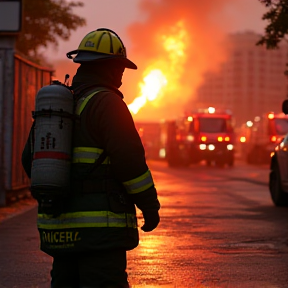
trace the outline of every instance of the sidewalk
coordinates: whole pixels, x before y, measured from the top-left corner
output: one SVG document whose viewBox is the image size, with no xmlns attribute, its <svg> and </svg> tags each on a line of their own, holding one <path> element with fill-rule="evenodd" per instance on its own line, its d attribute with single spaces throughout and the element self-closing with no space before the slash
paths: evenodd
<svg viewBox="0 0 288 288">
<path fill-rule="evenodd" d="M 6 220 L 15 216 L 23 213 L 29 210 L 35 208 L 33 207 L 37 206 L 37 201 L 30 196 L 31 197 L 27 197 L 15 202 L 10 205 L 6 207 L 0 207 L 0 223 Z"/>
</svg>

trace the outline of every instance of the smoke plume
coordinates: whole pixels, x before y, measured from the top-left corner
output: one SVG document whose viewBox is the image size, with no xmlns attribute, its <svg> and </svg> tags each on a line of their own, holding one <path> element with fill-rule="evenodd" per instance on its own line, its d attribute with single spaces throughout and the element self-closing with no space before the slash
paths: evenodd
<svg viewBox="0 0 288 288">
<path fill-rule="evenodd" d="M 218 66 L 227 56 L 227 50 L 224 41 L 226 35 L 223 29 L 223 24 L 230 25 L 234 19 L 221 19 L 221 12 L 231 0 L 203 0 L 199 1 L 183 0 L 142 0 L 140 8 L 146 16 L 145 21 L 134 23 L 127 29 L 131 38 L 132 46 L 127 56 L 138 65 L 138 71 L 125 71 L 122 89 L 125 95 L 126 104 L 130 103 L 141 94 L 139 83 L 143 82 L 143 78 L 153 69 L 160 69 L 168 80 L 162 94 L 160 93 L 157 99 L 147 103 L 133 116 L 137 120 L 158 120 L 177 116 L 185 110 L 185 104 L 195 96 L 196 90 L 201 83 L 205 71 L 215 70 Z M 168 39 L 170 43 L 170 49 L 164 46 Z M 241 5 L 241 0 L 233 0 L 233 3 Z M 177 46 L 181 40 L 181 46 Z"/>
</svg>

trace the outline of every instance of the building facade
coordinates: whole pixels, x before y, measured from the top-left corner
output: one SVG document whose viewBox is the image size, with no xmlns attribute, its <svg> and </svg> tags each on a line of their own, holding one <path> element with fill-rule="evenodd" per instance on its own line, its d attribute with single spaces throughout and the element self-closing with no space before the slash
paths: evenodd
<svg viewBox="0 0 288 288">
<path fill-rule="evenodd" d="M 288 78 L 283 74 L 286 69 L 288 46 L 286 43 L 280 43 L 279 49 L 267 50 L 265 46 L 256 46 L 261 36 L 253 32 L 248 31 L 229 35 L 227 41 L 229 55 L 225 63 L 222 63 L 218 72 L 207 72 L 204 76 L 203 84 L 198 88 L 196 96 L 195 106 L 214 106 L 221 109 L 228 109 L 232 111 L 235 117 L 236 128 L 250 120 L 253 121 L 256 116 L 272 111 L 277 113 L 281 112 L 281 106 L 283 101 L 287 96 L 287 88 Z"/>
</svg>

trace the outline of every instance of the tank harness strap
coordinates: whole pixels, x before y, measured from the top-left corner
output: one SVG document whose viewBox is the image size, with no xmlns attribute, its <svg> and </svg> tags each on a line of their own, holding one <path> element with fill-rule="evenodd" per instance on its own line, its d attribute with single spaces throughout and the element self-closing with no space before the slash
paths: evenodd
<svg viewBox="0 0 288 288">
<path fill-rule="evenodd" d="M 76 106 L 75 113 L 78 116 L 80 116 L 82 112 L 86 106 L 89 100 L 98 93 L 101 92 L 108 91 L 108 89 L 99 89 L 101 90 L 94 91 L 86 96 L 81 97 L 78 101 Z"/>
<path fill-rule="evenodd" d="M 75 111 L 76 115 L 80 116 L 85 107 L 90 99 L 98 93 L 101 92 L 107 91 L 109 90 L 100 88 L 100 90 L 94 91 L 92 93 L 88 94 L 88 96 L 80 98 L 77 104 Z M 106 159 L 107 155 L 105 151 L 103 151 L 93 165 L 89 171 L 89 173 L 91 173 Z"/>
<path fill-rule="evenodd" d="M 75 113 L 79 118 L 90 99 L 98 93 L 101 92 L 108 91 L 110 90 L 106 89 L 100 88 L 100 90 L 94 91 L 86 96 L 81 97 L 78 101 L 76 106 Z M 91 186 L 95 188 L 95 193 L 96 191 L 100 191 L 104 192 L 103 189 L 105 186 L 103 182 L 104 180 L 93 183 L 93 181 L 84 178 L 82 180 L 78 181 L 75 182 L 75 188 L 77 189 L 79 185 L 82 187 L 82 192 L 85 193 L 85 191 L 83 191 L 84 183 L 84 181 L 87 187 Z M 97 159 L 91 166 L 89 170 L 86 173 L 87 177 L 90 174 L 104 162 L 107 157 L 107 155 L 106 151 L 103 151 Z"/>
</svg>

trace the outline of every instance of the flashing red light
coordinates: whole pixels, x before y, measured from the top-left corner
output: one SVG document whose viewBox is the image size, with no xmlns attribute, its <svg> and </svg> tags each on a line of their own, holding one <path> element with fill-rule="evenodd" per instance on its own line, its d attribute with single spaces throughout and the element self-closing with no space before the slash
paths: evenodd
<svg viewBox="0 0 288 288">
<path fill-rule="evenodd" d="M 217 138 L 218 142 L 224 142 L 222 141 L 229 142 L 230 141 L 230 137 L 228 136 L 222 137 L 224 136 L 218 136 Z"/>
<path fill-rule="evenodd" d="M 274 119 L 274 113 L 269 113 L 267 117 L 269 118 L 267 119 Z"/>
<path fill-rule="evenodd" d="M 241 144 L 242 143 L 246 142 L 246 137 L 245 136 L 241 136 L 240 139 Z"/>
<path fill-rule="evenodd" d="M 205 136 L 201 136 L 201 140 L 202 142 L 206 142 L 207 141 L 207 137 Z"/>
<path fill-rule="evenodd" d="M 276 142 L 277 141 L 277 137 L 275 136 L 271 136 L 270 140 L 272 141 L 270 142 Z"/>
</svg>

